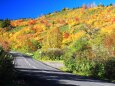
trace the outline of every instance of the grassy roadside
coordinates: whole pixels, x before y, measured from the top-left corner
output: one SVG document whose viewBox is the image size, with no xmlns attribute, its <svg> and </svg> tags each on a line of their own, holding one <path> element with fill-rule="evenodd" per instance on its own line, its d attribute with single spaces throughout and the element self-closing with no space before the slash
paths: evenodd
<svg viewBox="0 0 115 86">
<path fill-rule="evenodd" d="M 71 73 L 77 75 L 90 77 L 95 78 L 93 77 L 92 76 L 87 74 L 86 72 L 86 74 L 82 72 L 71 71 L 67 68 L 65 67 L 61 67 L 60 69 L 61 71 Z M 102 80 L 106 80 L 110 82 L 115 83 L 115 80 L 103 79 L 98 78 L 96 79 Z"/>
</svg>

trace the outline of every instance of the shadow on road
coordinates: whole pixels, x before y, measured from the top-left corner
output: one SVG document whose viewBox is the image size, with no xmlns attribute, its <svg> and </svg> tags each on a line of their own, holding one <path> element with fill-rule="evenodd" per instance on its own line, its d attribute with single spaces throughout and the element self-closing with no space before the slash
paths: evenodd
<svg viewBox="0 0 115 86">
<path fill-rule="evenodd" d="M 17 71 L 18 75 L 18 79 L 23 80 L 25 81 L 23 82 L 25 82 L 27 86 L 79 86 L 79 85 L 65 84 L 64 82 L 60 82 L 59 80 L 67 78 L 66 76 L 68 75 L 66 75 L 53 73 L 51 72 L 58 72 L 56 71 L 46 70 L 32 69 L 17 69 L 21 71 Z M 50 71 L 51 73 L 49 73 Z"/>
</svg>

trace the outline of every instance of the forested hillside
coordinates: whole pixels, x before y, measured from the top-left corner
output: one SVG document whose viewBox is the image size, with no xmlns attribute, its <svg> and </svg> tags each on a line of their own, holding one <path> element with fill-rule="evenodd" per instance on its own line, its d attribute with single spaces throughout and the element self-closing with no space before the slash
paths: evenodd
<svg viewBox="0 0 115 86">
<path fill-rule="evenodd" d="M 38 18 L 32 19 L 28 19 L 10 20 L 12 21 L 6 20 L 0 20 L 0 42 L 4 49 L 5 50 L 13 50 L 22 52 L 27 53 L 31 53 L 35 56 L 32 56 L 36 58 L 42 57 L 42 58 L 55 60 L 56 59 L 60 60 L 60 59 L 64 60 L 65 64 L 69 71 L 73 71 L 82 73 L 86 75 L 89 75 L 98 77 L 103 78 L 105 77 L 111 79 L 115 78 L 115 6 L 106 6 L 100 5 L 96 7 L 88 7 L 84 4 L 81 8 L 71 9 L 64 8 L 63 10 L 59 12 L 55 12 L 50 14 L 44 15 Z M 107 74 L 112 74 L 110 75 Z"/>
</svg>

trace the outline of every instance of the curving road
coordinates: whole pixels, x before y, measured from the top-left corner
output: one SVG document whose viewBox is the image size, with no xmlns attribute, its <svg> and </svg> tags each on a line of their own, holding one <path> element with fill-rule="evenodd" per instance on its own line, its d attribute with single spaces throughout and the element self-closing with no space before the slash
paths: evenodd
<svg viewBox="0 0 115 86">
<path fill-rule="evenodd" d="M 28 56 L 24 55 L 20 53 L 13 52 L 9 52 L 15 57 L 15 67 L 18 72 L 17 72 L 19 77 L 24 79 L 28 85 L 26 86 L 115 86 L 115 83 L 111 83 L 98 80 L 87 78 L 89 77 L 78 76 L 80 75 L 74 75 L 70 73 L 66 73 L 59 70 L 55 68 L 49 66 L 39 61 L 37 61 Z"/>
</svg>

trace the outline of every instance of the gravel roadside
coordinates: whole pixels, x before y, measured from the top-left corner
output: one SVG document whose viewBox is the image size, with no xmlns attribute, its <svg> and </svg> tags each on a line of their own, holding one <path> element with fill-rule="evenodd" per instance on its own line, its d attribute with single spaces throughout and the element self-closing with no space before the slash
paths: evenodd
<svg viewBox="0 0 115 86">
<path fill-rule="evenodd" d="M 51 61 L 53 62 L 43 62 L 46 64 L 55 68 L 59 69 L 64 67 L 64 66 L 63 62 L 57 62 L 53 61 L 55 62 Z"/>
</svg>

